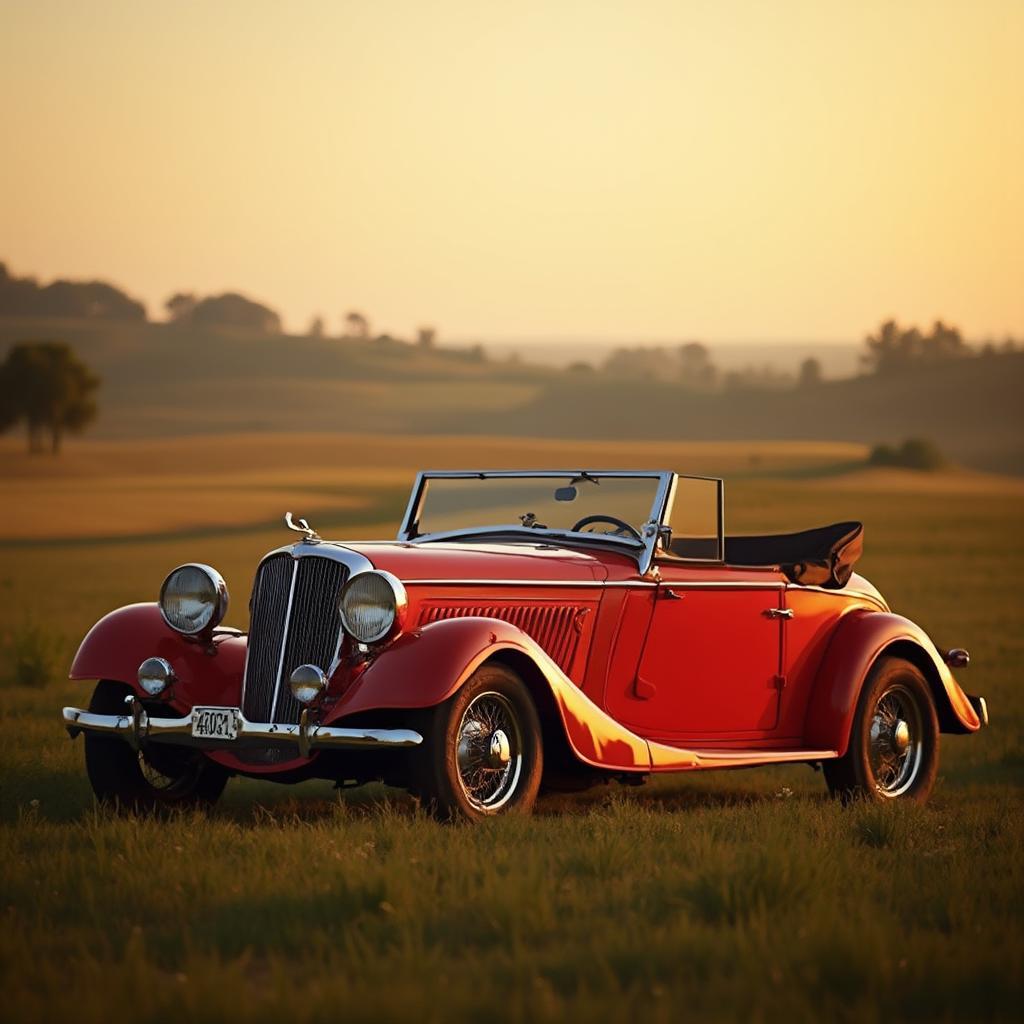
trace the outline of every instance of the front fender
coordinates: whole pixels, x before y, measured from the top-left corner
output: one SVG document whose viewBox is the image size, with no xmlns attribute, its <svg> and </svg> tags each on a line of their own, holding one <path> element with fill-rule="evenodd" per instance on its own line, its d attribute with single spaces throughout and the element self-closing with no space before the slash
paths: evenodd
<svg viewBox="0 0 1024 1024">
<path fill-rule="evenodd" d="M 982 725 L 975 711 L 927 634 L 913 622 L 896 614 L 864 610 L 850 613 L 838 624 L 818 672 L 805 723 L 805 742 L 809 747 L 837 750 L 840 756 L 846 753 L 854 714 L 864 682 L 876 659 L 887 654 L 897 655 L 915 663 L 931 684 L 942 732 L 974 732 Z"/>
<path fill-rule="evenodd" d="M 511 623 L 483 617 L 461 617 L 432 623 L 401 637 L 378 656 L 360 676 L 325 720 L 327 724 L 358 712 L 392 708 L 427 708 L 441 703 L 453 695 L 482 663 L 509 651 L 528 658 L 554 703 L 570 750 L 582 763 L 608 770 L 648 772 L 652 766 L 648 742 L 630 732 L 601 710 L 571 681 L 532 638 Z"/>
<path fill-rule="evenodd" d="M 177 679 L 167 703 L 184 713 L 196 704 L 239 706 L 246 648 L 246 638 L 231 636 L 217 639 L 214 655 L 208 655 L 204 645 L 187 641 L 165 623 L 155 602 L 124 606 L 106 615 L 93 626 L 80 645 L 70 668 L 69 676 L 73 679 L 111 679 L 126 683 L 141 697 L 149 699 L 137 685 L 137 669 L 144 659 L 155 656 L 165 658 L 174 669 Z"/>
</svg>

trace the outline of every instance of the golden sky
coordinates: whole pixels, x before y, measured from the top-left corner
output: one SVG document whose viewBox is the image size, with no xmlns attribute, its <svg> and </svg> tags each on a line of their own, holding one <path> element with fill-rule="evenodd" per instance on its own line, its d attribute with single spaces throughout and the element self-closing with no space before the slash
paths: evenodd
<svg viewBox="0 0 1024 1024">
<path fill-rule="evenodd" d="M 446 337 L 595 336 L 604 338 L 855 339 L 885 315 L 925 322 L 942 315 L 976 337 L 1024 332 L 1024 0 L 741 2 L 737 0 L 517 0 L 359 0 L 208 2 L 1 0 L 0 79 L 3 151 L 0 167 L 0 256 L 15 272 L 111 279 L 148 302 L 154 316 L 172 290 L 239 290 L 273 304 L 296 330 L 318 311 L 337 329 L 343 310 L 362 308 L 379 328 L 406 335 L 419 323 L 434 323 Z"/>
</svg>

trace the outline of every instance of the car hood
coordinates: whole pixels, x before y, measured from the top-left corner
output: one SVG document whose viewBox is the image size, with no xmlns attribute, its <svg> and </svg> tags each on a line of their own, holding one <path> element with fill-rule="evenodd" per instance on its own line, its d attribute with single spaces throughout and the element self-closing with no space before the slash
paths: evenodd
<svg viewBox="0 0 1024 1024">
<path fill-rule="evenodd" d="M 581 582 L 606 581 L 611 574 L 619 578 L 630 571 L 636 575 L 636 560 L 618 552 L 568 548 L 541 542 L 513 543 L 454 543 L 438 542 L 414 544 L 402 542 L 363 542 L 344 545 L 369 559 L 375 567 L 392 573 L 404 582 L 453 580 L 480 581 L 523 580 Z"/>
</svg>

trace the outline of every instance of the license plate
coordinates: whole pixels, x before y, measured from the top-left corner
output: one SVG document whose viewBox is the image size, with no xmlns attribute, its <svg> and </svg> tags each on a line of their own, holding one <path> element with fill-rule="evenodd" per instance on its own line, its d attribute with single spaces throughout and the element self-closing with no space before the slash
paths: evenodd
<svg viewBox="0 0 1024 1024">
<path fill-rule="evenodd" d="M 234 741 L 237 737 L 238 731 L 239 709 L 235 708 L 211 707 L 195 707 L 192 711 L 192 736 L 197 738 Z"/>
</svg>

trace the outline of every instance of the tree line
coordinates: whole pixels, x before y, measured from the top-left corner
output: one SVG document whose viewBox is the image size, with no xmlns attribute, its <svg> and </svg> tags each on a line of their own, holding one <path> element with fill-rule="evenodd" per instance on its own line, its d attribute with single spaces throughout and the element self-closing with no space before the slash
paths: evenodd
<svg viewBox="0 0 1024 1024">
<path fill-rule="evenodd" d="M 118 288 L 101 281 L 72 281 L 59 279 L 43 286 L 33 277 L 18 278 L 11 274 L 4 263 L 0 263 L 0 315 L 43 317 L 96 318 L 119 321 L 142 322 L 146 321 L 146 309 L 143 303 L 131 298 Z"/>
<path fill-rule="evenodd" d="M 597 368 L 586 362 L 574 363 L 570 370 L 577 373 L 601 373 L 628 380 L 650 380 L 677 385 L 689 391 L 706 392 L 757 390 L 785 390 L 815 387 L 823 382 L 822 365 L 816 357 L 805 358 L 795 375 L 768 365 L 752 366 L 723 372 L 715 365 L 708 346 L 692 341 L 676 346 L 637 346 L 616 348 Z M 989 356 L 1016 351 L 1024 347 L 1010 335 L 999 342 L 989 339 L 980 343 L 967 342 L 958 328 L 938 319 L 926 330 L 913 326 L 901 327 L 895 320 L 886 320 L 874 331 L 866 334 L 860 362 L 865 373 L 884 375 L 909 372 L 959 359 Z"/>
<path fill-rule="evenodd" d="M 990 338 L 979 344 L 972 344 L 965 340 L 959 329 L 939 319 L 934 322 L 930 329 L 923 330 L 913 325 L 902 328 L 896 320 L 890 319 L 883 322 L 877 330 L 867 335 L 864 340 L 866 350 L 862 356 L 862 365 L 870 372 L 883 375 L 910 371 L 928 365 L 980 355 L 987 356 L 1002 352 L 1014 352 L 1018 347 L 1017 341 L 1009 334 L 999 343 Z"/>
<path fill-rule="evenodd" d="M 115 321 L 148 322 L 146 305 L 113 285 L 100 281 L 75 281 L 60 279 L 44 285 L 32 276 L 18 277 L 12 274 L 4 263 L 0 262 L 0 316 L 101 319 Z M 236 292 L 227 292 L 202 296 L 193 292 L 177 291 L 163 303 L 168 323 L 180 326 L 235 329 L 263 335 L 279 335 L 285 332 L 280 314 L 269 306 Z M 382 343 L 412 344 L 421 349 L 434 349 L 437 344 L 437 331 L 431 326 L 418 327 L 414 341 L 406 342 L 386 334 L 374 334 L 369 318 L 360 311 L 350 310 L 341 314 L 338 335 L 341 340 L 378 341 Z M 327 337 L 329 332 L 323 316 L 315 315 L 306 332 L 309 337 Z"/>
</svg>

